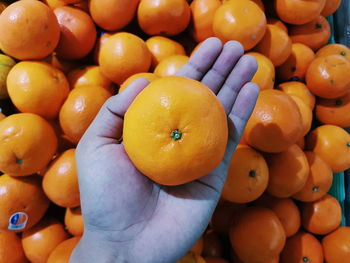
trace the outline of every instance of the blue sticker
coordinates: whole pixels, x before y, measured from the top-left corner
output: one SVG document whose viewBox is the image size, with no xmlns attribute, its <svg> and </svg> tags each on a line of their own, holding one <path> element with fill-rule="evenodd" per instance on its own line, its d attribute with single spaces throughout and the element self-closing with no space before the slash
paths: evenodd
<svg viewBox="0 0 350 263">
<path fill-rule="evenodd" d="M 26 226 L 28 220 L 28 216 L 26 213 L 22 212 L 17 212 L 10 217 L 9 221 L 8 230 L 23 230 Z"/>
</svg>

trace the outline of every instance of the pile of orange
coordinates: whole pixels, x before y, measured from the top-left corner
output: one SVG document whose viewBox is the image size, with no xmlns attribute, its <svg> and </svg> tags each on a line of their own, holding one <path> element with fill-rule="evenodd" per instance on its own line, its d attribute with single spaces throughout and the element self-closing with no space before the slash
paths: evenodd
<svg viewBox="0 0 350 263">
<path fill-rule="evenodd" d="M 161 143 L 156 140 L 144 140 L 132 134 L 124 134 L 126 150 L 137 167 L 155 181 L 170 185 L 181 184 L 200 177 L 216 166 L 224 154 L 227 134 L 226 120 L 221 105 L 200 83 L 172 76 L 187 62 L 194 49 L 208 37 L 216 36 L 223 41 L 236 40 L 241 42 L 247 54 L 254 56 L 258 63 L 258 70 L 253 79 L 260 87 L 261 92 L 242 139 L 232 158 L 221 198 L 206 232 L 179 263 L 223 263 L 232 262 L 249 263 L 350 262 L 350 227 L 340 227 L 342 210 L 339 202 L 328 193 L 333 181 L 333 174 L 350 168 L 350 135 L 343 129 L 350 126 L 350 49 L 340 44 L 328 44 L 331 32 L 326 18 L 337 10 L 342 0 L 187 0 L 20 0 L 0 3 L 0 68 L 0 262 L 68 262 L 71 253 L 84 231 L 75 159 L 75 147 L 105 101 L 114 94 L 124 92 L 136 78 L 143 77 L 152 82 L 147 91 L 140 96 L 127 114 L 125 131 L 137 127 L 167 140 Z M 156 120 L 160 110 L 148 111 L 147 119 L 140 115 L 153 96 L 165 92 L 180 101 L 172 112 L 183 114 L 188 120 L 199 120 L 190 127 L 198 133 L 186 133 L 187 127 L 174 127 L 170 131 L 157 127 L 147 128 L 147 120 Z M 175 160 L 168 176 L 162 176 L 169 167 L 159 165 L 161 156 L 152 155 L 152 148 L 185 144 L 189 141 L 191 145 L 189 155 Z M 194 161 L 199 153 L 204 154 L 195 138 L 204 132 L 211 138 L 202 161 Z M 213 132 L 210 122 L 220 120 L 220 126 Z M 172 155 L 176 155 L 179 148 L 173 147 Z M 177 119 L 162 113 L 162 118 Z M 147 145 L 140 151 L 140 144 Z M 183 175 L 190 172 L 191 178 Z"/>
</svg>

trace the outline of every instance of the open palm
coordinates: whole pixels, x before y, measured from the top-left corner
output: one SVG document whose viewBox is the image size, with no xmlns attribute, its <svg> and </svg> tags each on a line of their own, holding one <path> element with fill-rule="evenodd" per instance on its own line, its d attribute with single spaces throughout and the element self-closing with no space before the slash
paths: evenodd
<svg viewBox="0 0 350 263">
<path fill-rule="evenodd" d="M 224 158 L 217 168 L 208 175 L 200 179 L 184 185 L 172 187 L 159 185 L 150 180 L 138 171 L 127 156 L 122 141 L 123 117 L 129 106 L 140 91 L 149 83 L 144 79 L 137 80 L 120 94 L 111 98 L 106 102 L 78 145 L 76 155 L 79 178 L 82 211 L 85 224 L 85 230 L 83 238 L 71 257 L 71 262 L 148 262 L 157 263 L 176 262 L 196 241 L 206 228 L 220 196 L 220 193 L 226 178 L 229 162 L 255 104 L 260 89 L 253 83 L 249 82 L 257 70 L 256 61 L 250 56 L 243 55 L 243 48 L 238 42 L 230 41 L 223 46 L 217 38 L 210 38 L 204 42 L 187 63 L 177 74 L 200 81 L 208 86 L 217 96 L 223 105 L 228 117 L 229 129 L 229 140 Z"/>
</svg>

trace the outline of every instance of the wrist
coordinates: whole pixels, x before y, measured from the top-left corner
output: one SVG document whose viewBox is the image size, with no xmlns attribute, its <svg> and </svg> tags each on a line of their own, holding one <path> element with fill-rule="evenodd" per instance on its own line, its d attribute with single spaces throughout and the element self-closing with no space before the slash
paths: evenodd
<svg viewBox="0 0 350 263">
<path fill-rule="evenodd" d="M 84 232 L 84 234 L 77 246 L 74 250 L 70 258 L 70 263 L 78 263 L 83 262 L 90 263 L 88 262 L 97 263 L 95 262 L 104 263 L 125 263 L 129 262 L 127 254 L 128 249 L 124 246 L 115 242 L 111 242 L 105 239 L 100 233 L 94 232 Z"/>
</svg>

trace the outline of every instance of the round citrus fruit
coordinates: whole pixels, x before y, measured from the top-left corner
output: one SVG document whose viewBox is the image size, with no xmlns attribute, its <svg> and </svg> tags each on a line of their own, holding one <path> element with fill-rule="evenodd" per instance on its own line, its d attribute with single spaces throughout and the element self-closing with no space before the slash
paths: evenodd
<svg viewBox="0 0 350 263">
<path fill-rule="evenodd" d="M 312 123 L 313 117 L 312 111 L 306 103 L 300 98 L 292 95 L 291 97 L 295 102 L 297 105 L 302 118 L 302 137 L 303 137 L 310 131 Z"/>
<path fill-rule="evenodd" d="M 339 7 L 342 1 L 343 0 L 326 0 L 326 3 L 321 13 L 322 15 L 326 17 L 331 15 L 336 12 L 336 11 Z"/>
<path fill-rule="evenodd" d="M 168 185 L 177 185 L 189 182 L 204 176 L 215 168 L 221 161 L 224 155 L 227 142 L 228 131 L 226 115 L 223 107 L 212 91 L 200 82 L 179 76 L 171 76 L 154 80 L 139 94 L 125 114 L 123 138 L 126 151 L 131 160 L 140 171 L 157 183 Z M 210 128 L 214 120 L 216 124 L 215 130 Z"/>
<path fill-rule="evenodd" d="M 57 138 L 54 130 L 51 125 L 40 116 L 30 113 L 20 113 L 18 114 L 14 114 L 1 121 L 0 126 L 0 171 L 7 173 L 13 176 L 21 176 L 33 174 L 41 170 L 52 160 L 57 148 Z"/>
<path fill-rule="evenodd" d="M 80 240 L 81 237 L 73 237 L 68 239 L 67 239 L 60 243 L 51 253 L 47 261 L 47 263 L 68 263 L 71 255 L 74 249 Z"/>
<path fill-rule="evenodd" d="M 77 208 L 67 208 L 66 211 L 64 219 L 65 224 L 67 231 L 71 234 L 75 236 L 82 236 L 84 231 L 84 222 L 82 217 L 81 208 L 79 207 L 75 207 Z"/>
<path fill-rule="evenodd" d="M 350 259 L 350 227 L 339 227 L 338 229 L 323 238 L 322 243 L 326 263 L 341 263 L 348 262 Z"/>
<path fill-rule="evenodd" d="M 7 7 L 0 15 L 0 26 L 1 30 L 0 37 L 0 44 L 2 51 L 3 51 L 10 56 L 20 60 L 41 59 L 49 55 L 57 46 L 60 36 L 60 29 L 56 18 L 52 10 L 48 6 L 41 2 L 36 0 L 19 0 Z"/>
<path fill-rule="evenodd" d="M 260 90 L 271 89 L 275 88 L 274 87 L 275 81 L 275 68 L 271 60 L 262 54 L 255 52 L 250 52 L 246 54 L 254 57 L 257 61 L 258 65 L 258 69 L 254 76 L 252 80 L 252 82 L 257 83 L 260 88 Z"/>
<path fill-rule="evenodd" d="M 7 86 L 10 98 L 15 106 L 22 112 L 35 113 L 45 118 L 52 119 L 56 118 L 62 105 L 67 97 L 70 89 L 69 84 L 65 76 L 61 71 L 46 63 L 33 61 L 23 61 L 16 64 L 11 70 L 7 78 Z"/>
<path fill-rule="evenodd" d="M 188 56 L 182 55 L 172 55 L 162 60 L 157 66 L 154 71 L 154 74 L 159 77 L 162 77 L 175 75 L 178 70 L 188 62 L 189 58 Z"/>
<path fill-rule="evenodd" d="M 137 73 L 131 76 L 123 82 L 120 86 L 118 93 L 120 93 L 124 90 L 137 79 L 140 78 L 144 78 L 151 82 L 156 79 L 158 78 L 154 73 L 150 73 L 149 72 L 145 73 Z"/>
<path fill-rule="evenodd" d="M 349 60 L 350 60 L 350 51 L 348 47 L 344 45 L 340 44 L 328 44 L 319 49 L 316 54 L 316 57 L 321 57 L 333 55 L 339 55 L 343 56 Z"/>
<path fill-rule="evenodd" d="M 21 239 L 13 232 L 2 230 L 0 230 L 0 262 L 7 263 L 27 263 L 28 261 L 25 256 L 21 242 Z"/>
</svg>

